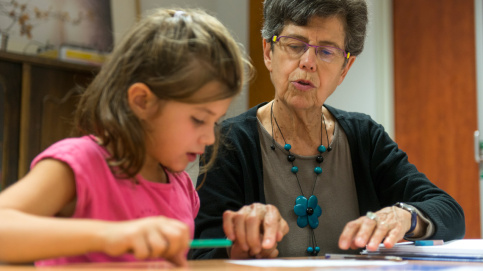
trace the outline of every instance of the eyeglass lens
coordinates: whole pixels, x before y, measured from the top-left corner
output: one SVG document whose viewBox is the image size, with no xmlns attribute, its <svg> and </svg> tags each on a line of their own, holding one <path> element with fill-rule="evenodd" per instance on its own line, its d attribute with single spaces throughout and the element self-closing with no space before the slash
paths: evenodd
<svg viewBox="0 0 483 271">
<path fill-rule="evenodd" d="M 288 37 L 280 37 L 279 40 L 280 44 L 285 51 L 292 57 L 300 57 L 304 53 L 311 47 L 314 47 L 316 51 L 316 54 L 320 60 L 324 61 L 329 63 L 339 56 L 343 56 L 341 50 L 337 48 L 328 46 L 318 46 L 310 45 L 304 42 L 294 38 Z"/>
</svg>

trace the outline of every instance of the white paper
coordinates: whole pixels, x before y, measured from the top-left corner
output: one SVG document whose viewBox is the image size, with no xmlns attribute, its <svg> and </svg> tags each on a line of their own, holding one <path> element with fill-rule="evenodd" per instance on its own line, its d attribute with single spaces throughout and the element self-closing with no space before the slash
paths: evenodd
<svg viewBox="0 0 483 271">
<path fill-rule="evenodd" d="M 402 255 L 424 256 L 443 257 L 466 257 L 483 258 L 483 239 L 462 239 L 445 242 L 443 245 L 427 246 L 416 246 L 411 242 L 398 243 L 392 248 L 385 248 L 384 245 L 380 245 L 378 251 L 373 252 L 365 250 L 361 254 L 368 254 L 372 255 L 377 254 L 401 256 Z"/>
<path fill-rule="evenodd" d="M 244 265 L 259 267 L 339 267 L 344 266 L 348 267 L 359 266 L 383 266 L 400 265 L 404 265 L 408 263 L 407 261 L 392 261 L 370 260 L 354 260 L 350 259 L 346 260 L 338 260 L 316 259 L 258 259 L 254 260 L 229 260 L 228 262 L 233 264 Z"/>
</svg>

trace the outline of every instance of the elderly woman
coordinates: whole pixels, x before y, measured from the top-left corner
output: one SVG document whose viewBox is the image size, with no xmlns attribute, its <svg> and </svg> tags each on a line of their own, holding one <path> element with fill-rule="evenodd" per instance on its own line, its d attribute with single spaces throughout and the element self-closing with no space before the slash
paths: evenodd
<svg viewBox="0 0 483 271">
<path fill-rule="evenodd" d="M 236 241 L 232 249 L 206 249 L 192 252 L 193 258 L 232 258 L 316 255 L 320 253 L 335 253 L 350 249 L 354 253 L 365 247 L 375 251 L 381 242 L 388 248 L 404 238 L 410 240 L 430 238 L 448 240 L 464 237 L 465 229 L 463 210 L 455 200 L 433 184 L 409 162 L 407 156 L 387 134 L 383 127 L 364 114 L 346 112 L 324 104 L 327 99 L 343 81 L 363 47 L 367 22 L 367 7 L 364 0 L 264 0 L 263 48 L 265 64 L 270 73 L 275 91 L 274 100 L 259 105 L 238 116 L 223 122 L 222 129 L 226 148 L 220 150 L 217 164 L 209 172 L 200 175 L 199 182 L 205 181 L 199 192 L 201 208 L 196 221 L 196 238 L 221 238 L 225 236 Z M 258 208 L 276 206 L 291 230 L 278 244 L 263 247 L 263 229 L 269 222 L 240 215 L 229 225 L 222 223 L 223 216 L 234 216 L 233 210 L 259 203 Z"/>
</svg>

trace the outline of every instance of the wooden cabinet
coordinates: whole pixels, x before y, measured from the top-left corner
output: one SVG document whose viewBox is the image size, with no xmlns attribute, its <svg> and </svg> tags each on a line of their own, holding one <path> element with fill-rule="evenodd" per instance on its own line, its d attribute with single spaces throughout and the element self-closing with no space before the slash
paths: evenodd
<svg viewBox="0 0 483 271">
<path fill-rule="evenodd" d="M 395 130 L 396 139 L 400 148 L 407 152 L 410 161 L 433 182 L 457 200 L 464 210 L 466 227 L 465 238 L 481 238 L 480 213 L 480 190 L 479 169 L 474 157 L 474 131 L 478 129 L 477 91 L 475 33 L 475 1 L 471 0 L 462 1 L 444 0 L 418 0 L 416 6 L 413 1 L 393 0 L 394 72 Z"/>
<path fill-rule="evenodd" d="M 0 52 L 0 130 L 0 148 L 2 155 L 0 159 L 0 165 L 1 175 L 0 188 L 5 188 L 25 175 L 29 169 L 32 159 L 40 152 L 56 141 L 71 135 L 73 124 L 73 115 L 80 91 L 88 85 L 98 71 L 98 67 L 71 63 L 40 57 L 23 55 L 4 52 Z"/>
</svg>

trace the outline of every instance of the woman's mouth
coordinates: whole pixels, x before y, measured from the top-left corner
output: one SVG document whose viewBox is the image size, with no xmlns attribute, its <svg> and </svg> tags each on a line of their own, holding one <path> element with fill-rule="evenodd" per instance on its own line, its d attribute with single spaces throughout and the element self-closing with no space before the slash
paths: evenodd
<svg viewBox="0 0 483 271">
<path fill-rule="evenodd" d="M 292 81 L 292 83 L 296 89 L 303 91 L 307 91 L 315 87 L 314 86 L 312 83 L 312 82 L 305 80 L 298 80 L 296 81 Z"/>
</svg>

